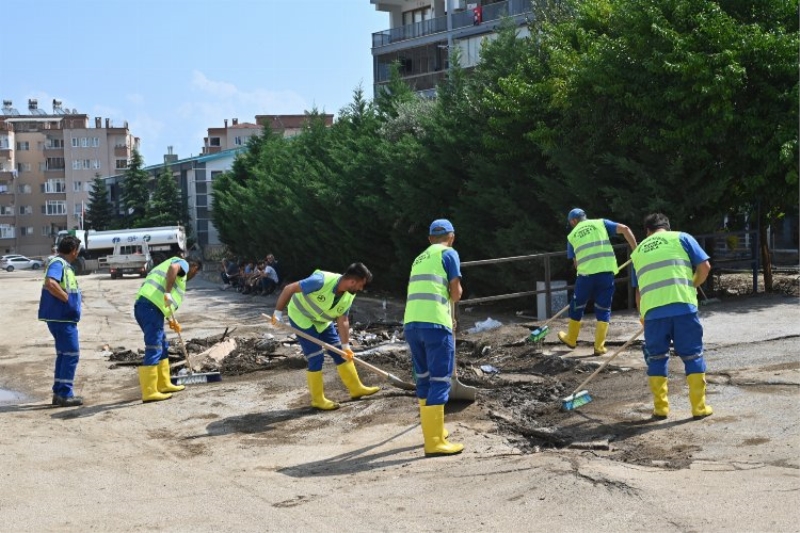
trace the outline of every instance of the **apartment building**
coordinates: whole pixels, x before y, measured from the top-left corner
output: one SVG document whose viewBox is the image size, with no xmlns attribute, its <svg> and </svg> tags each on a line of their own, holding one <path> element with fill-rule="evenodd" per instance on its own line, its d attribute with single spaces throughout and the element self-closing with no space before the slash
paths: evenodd
<svg viewBox="0 0 800 533">
<path fill-rule="evenodd" d="M 211 220 L 211 210 L 213 193 L 212 182 L 220 175 L 231 168 L 237 154 L 243 152 L 247 147 L 241 147 L 180 159 L 168 147 L 168 152 L 164 157 L 164 163 L 144 167 L 143 170 L 148 173 L 150 179 L 149 184 L 151 191 L 155 188 L 156 180 L 166 164 L 171 172 L 187 202 L 193 231 L 192 235 L 198 244 L 207 254 L 223 246 L 219 240 L 218 233 Z M 124 172 L 104 178 L 111 202 L 117 214 L 124 215 L 124 209 L 121 203 L 121 194 L 125 178 Z"/>
<path fill-rule="evenodd" d="M 223 127 L 208 128 L 208 133 L 204 140 L 204 144 L 201 154 L 207 155 L 246 146 L 249 138 L 259 134 L 264 127 L 268 127 L 273 131 L 281 134 L 285 137 L 290 137 L 299 134 L 308 119 L 308 115 L 304 114 L 300 115 L 255 115 L 256 123 L 244 122 L 240 124 L 237 118 L 232 118 L 230 122 L 225 118 Z M 327 128 L 333 124 L 333 114 L 323 114 L 323 119 Z"/>
<path fill-rule="evenodd" d="M 401 77 L 418 93 L 434 97 L 437 84 L 444 78 L 449 67 L 449 49 L 457 47 L 460 51 L 460 67 L 470 70 L 478 63 L 482 41 L 487 38 L 493 39 L 502 18 L 508 17 L 520 27 L 519 36 L 528 36 L 527 22 L 532 16 L 532 0 L 507 0 L 503 1 L 483 0 L 370 0 L 376 10 L 389 13 L 390 28 L 373 34 L 372 39 L 373 70 L 374 74 L 373 88 L 376 95 L 389 80 L 390 66 L 395 62 L 399 63 Z"/>
<path fill-rule="evenodd" d="M 76 109 L 64 108 L 59 100 L 53 100 L 52 113 L 39 108 L 36 99 L 28 99 L 28 114 L 17 111 L 11 100 L 4 100 L 0 118 L 0 252 L 37 256 L 45 256 L 51 253 L 54 234 L 61 230 L 82 226 L 82 211 L 87 203 L 95 174 L 106 175 L 126 168 L 133 149 L 138 147 L 139 139 L 130 134 L 127 123 L 120 127 L 115 127 L 108 118 L 96 117 L 91 125 L 88 115 L 79 113 Z"/>
</svg>

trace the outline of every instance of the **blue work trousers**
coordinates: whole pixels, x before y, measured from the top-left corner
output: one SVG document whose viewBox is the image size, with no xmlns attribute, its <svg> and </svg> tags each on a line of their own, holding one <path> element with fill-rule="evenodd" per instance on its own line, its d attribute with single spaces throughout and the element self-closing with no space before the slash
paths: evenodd
<svg viewBox="0 0 800 533">
<path fill-rule="evenodd" d="M 298 340 L 308 364 L 308 371 L 314 372 L 322 370 L 325 352 L 329 355 L 337 366 L 346 362 L 341 356 L 331 351 L 327 351 L 318 345 L 302 337 L 298 336 Z M 317 332 L 316 328 L 312 326 L 306 329 L 301 328 L 290 319 L 291 326 L 305 333 L 337 348 L 341 348 L 341 342 L 336 328 L 334 323 L 330 323 L 328 327 L 321 332 Z"/>
<path fill-rule="evenodd" d="M 455 346 L 453 334 L 450 330 L 443 328 L 422 328 L 411 326 L 404 329 L 405 338 L 409 345 L 412 354 L 413 366 L 416 375 L 417 397 L 426 400 L 426 406 L 443 405 L 447 403 L 451 386 L 451 377 L 453 373 L 455 354 Z"/>
<path fill-rule="evenodd" d="M 144 334 L 145 352 L 143 366 L 153 366 L 158 364 L 160 360 L 168 358 L 168 351 L 169 343 L 166 337 L 164 328 L 165 318 L 161 310 L 148 300 L 140 297 L 135 303 L 134 308 L 134 315 L 136 320 Z"/>
<path fill-rule="evenodd" d="M 610 272 L 604 272 L 590 275 L 579 275 L 576 279 L 573 297 L 570 303 L 569 315 L 572 320 L 581 321 L 587 304 L 591 298 L 594 302 L 596 321 L 610 322 L 611 306 L 615 288 L 614 281 L 614 274 Z"/>
<path fill-rule="evenodd" d="M 74 397 L 74 380 L 80 355 L 78 328 L 77 323 L 59 322 L 47 322 L 48 328 L 55 341 L 56 355 L 54 382 L 52 389 L 53 393 L 64 398 Z"/>
<path fill-rule="evenodd" d="M 647 364 L 647 376 L 654 376 L 667 377 L 671 343 L 675 354 L 681 358 L 684 364 L 686 375 L 706 372 L 706 366 L 703 354 L 703 329 L 696 312 L 677 316 L 645 320 L 645 343 L 643 347 L 644 358 Z"/>
</svg>

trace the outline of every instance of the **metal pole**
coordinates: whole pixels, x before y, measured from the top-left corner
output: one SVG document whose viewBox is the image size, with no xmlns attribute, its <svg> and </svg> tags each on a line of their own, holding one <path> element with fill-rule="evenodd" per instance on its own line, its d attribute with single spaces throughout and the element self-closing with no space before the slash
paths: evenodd
<svg viewBox="0 0 800 533">
<path fill-rule="evenodd" d="M 448 78 L 451 64 L 451 57 L 453 49 L 452 22 L 452 8 L 453 0 L 446 0 L 447 20 L 446 18 L 447 26 L 447 47 L 448 61 L 447 66 Z"/>
</svg>

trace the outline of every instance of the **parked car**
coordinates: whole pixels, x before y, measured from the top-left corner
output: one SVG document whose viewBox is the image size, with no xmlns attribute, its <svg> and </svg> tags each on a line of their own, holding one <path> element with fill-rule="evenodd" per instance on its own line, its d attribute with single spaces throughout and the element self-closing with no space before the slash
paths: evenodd
<svg viewBox="0 0 800 533">
<path fill-rule="evenodd" d="M 38 259 L 31 259 L 24 256 L 13 257 L 0 259 L 0 268 L 9 272 L 16 270 L 30 269 L 37 270 L 43 267 L 43 261 Z"/>
<path fill-rule="evenodd" d="M 11 254 L 7 255 L 2 255 L 4 256 L 0 257 L 0 261 L 5 261 L 5 260 L 17 257 L 24 257 L 20 254 Z"/>
</svg>

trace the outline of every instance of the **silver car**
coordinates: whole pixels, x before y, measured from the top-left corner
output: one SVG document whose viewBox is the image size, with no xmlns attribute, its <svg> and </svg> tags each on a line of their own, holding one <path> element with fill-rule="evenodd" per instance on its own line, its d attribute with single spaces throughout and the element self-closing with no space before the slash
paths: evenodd
<svg viewBox="0 0 800 533">
<path fill-rule="evenodd" d="M 0 268 L 9 272 L 13 272 L 15 270 L 21 270 L 28 269 L 37 270 L 43 266 L 43 260 L 31 259 L 24 256 L 14 256 L 11 257 L 0 259 Z"/>
</svg>

